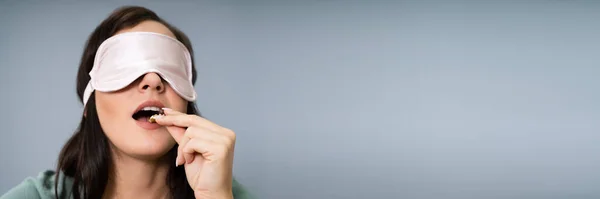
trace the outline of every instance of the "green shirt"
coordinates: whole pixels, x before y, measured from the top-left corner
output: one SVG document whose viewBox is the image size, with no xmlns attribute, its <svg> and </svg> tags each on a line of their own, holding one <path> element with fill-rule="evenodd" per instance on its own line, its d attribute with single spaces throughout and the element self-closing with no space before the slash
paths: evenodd
<svg viewBox="0 0 600 199">
<path fill-rule="evenodd" d="M 41 172 L 37 177 L 32 177 L 26 178 L 23 182 L 9 190 L 9 191 L 0 197 L 0 199 L 55 199 L 55 189 L 54 191 L 55 184 L 58 184 L 58 194 L 60 199 L 66 199 L 66 196 L 70 195 L 73 183 L 73 179 L 62 174 L 59 177 L 58 182 L 55 181 L 56 172 L 49 170 Z M 251 199 L 255 198 L 234 178 L 232 186 L 233 190 L 234 199 Z"/>
</svg>

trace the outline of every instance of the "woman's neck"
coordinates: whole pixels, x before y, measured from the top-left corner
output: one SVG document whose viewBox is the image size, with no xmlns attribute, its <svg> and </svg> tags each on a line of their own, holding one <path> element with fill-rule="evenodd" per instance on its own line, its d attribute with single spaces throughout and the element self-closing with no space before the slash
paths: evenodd
<svg viewBox="0 0 600 199">
<path fill-rule="evenodd" d="M 127 198 L 151 198 L 160 199 L 167 198 L 169 195 L 169 189 L 166 183 L 166 179 L 169 168 L 169 165 L 164 161 L 150 161 L 137 159 L 123 155 L 116 155 L 119 153 L 113 153 L 113 165 L 111 169 L 110 176 L 107 186 L 104 193 L 104 199 Z"/>
</svg>

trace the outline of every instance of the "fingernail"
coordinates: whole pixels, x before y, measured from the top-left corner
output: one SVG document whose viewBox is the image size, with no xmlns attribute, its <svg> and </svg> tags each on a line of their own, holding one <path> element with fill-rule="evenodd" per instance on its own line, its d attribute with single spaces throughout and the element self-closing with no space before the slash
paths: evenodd
<svg viewBox="0 0 600 199">
<path fill-rule="evenodd" d="M 161 108 L 165 111 L 172 111 L 172 109 L 164 107 L 165 108 Z"/>
<path fill-rule="evenodd" d="M 177 156 L 175 162 L 175 166 L 178 167 L 179 166 L 179 162 L 178 159 L 179 161 L 179 156 Z"/>
</svg>

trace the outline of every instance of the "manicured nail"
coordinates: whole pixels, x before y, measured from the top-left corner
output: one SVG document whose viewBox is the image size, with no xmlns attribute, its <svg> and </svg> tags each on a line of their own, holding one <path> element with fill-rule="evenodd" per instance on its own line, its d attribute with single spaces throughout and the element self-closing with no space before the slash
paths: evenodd
<svg viewBox="0 0 600 199">
<path fill-rule="evenodd" d="M 172 109 L 165 107 L 161 108 L 165 111 L 172 111 Z"/>
</svg>

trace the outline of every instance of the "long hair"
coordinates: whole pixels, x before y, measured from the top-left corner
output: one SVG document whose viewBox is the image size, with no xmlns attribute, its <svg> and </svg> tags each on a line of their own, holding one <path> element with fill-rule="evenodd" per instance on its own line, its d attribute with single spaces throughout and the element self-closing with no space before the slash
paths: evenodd
<svg viewBox="0 0 600 199">
<path fill-rule="evenodd" d="M 93 93 L 84 108 L 85 116 L 83 114 L 77 129 L 61 150 L 57 163 L 57 174 L 55 179 L 57 183 L 61 173 L 73 179 L 73 185 L 72 192 L 63 194 L 71 195 L 76 199 L 101 199 L 109 180 L 109 169 L 113 163 L 111 156 L 110 144 L 100 125 L 96 109 L 95 94 Z M 193 50 L 189 38 L 181 31 L 163 20 L 154 12 L 146 8 L 137 6 L 125 6 L 116 9 L 92 32 L 87 41 L 81 58 L 76 81 L 76 91 L 81 102 L 84 91 L 90 79 L 89 73 L 92 68 L 96 52 L 103 41 L 112 36 L 117 32 L 125 28 L 132 27 L 144 21 L 150 20 L 160 22 L 171 30 L 179 41 L 187 47 L 192 56 L 192 63 L 194 67 Z M 194 198 L 194 193 L 187 181 L 184 168 L 170 164 L 166 180 L 167 185 L 173 198 Z M 177 144 L 166 155 L 169 162 L 175 162 L 177 150 Z M 200 115 L 193 102 L 188 102 L 186 113 Z M 193 84 L 196 80 L 196 69 L 192 66 Z M 58 182 L 55 188 L 56 199 L 59 199 Z"/>
</svg>

